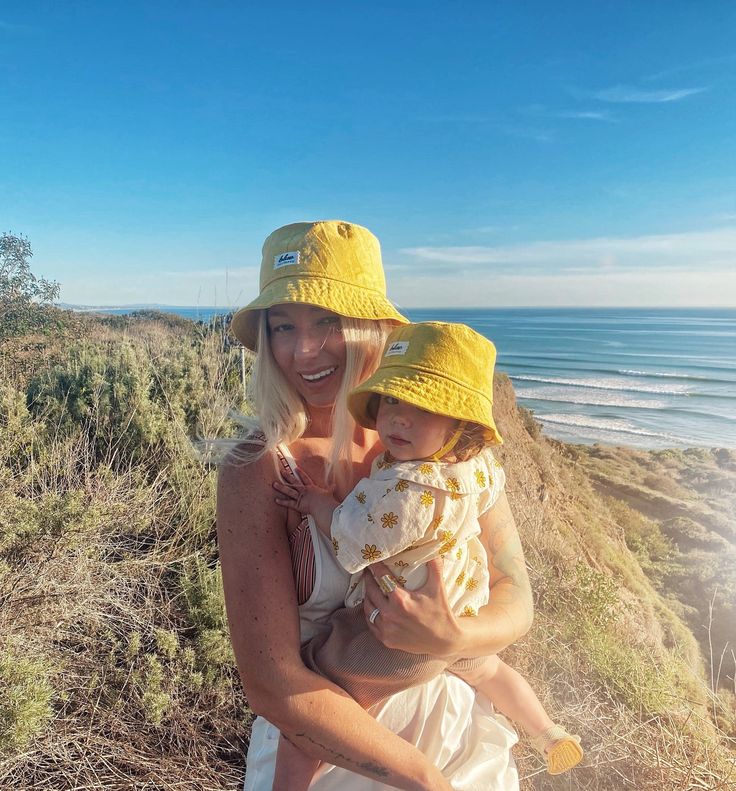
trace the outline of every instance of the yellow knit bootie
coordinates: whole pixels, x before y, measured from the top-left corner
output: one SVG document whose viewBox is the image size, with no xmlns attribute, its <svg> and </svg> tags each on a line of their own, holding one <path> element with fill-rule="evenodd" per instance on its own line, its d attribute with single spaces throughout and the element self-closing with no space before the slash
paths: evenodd
<svg viewBox="0 0 736 791">
<path fill-rule="evenodd" d="M 583 757 L 583 751 L 580 745 L 579 736 L 571 735 L 559 725 L 554 725 L 532 739 L 533 746 L 544 756 L 549 774 L 554 775 L 561 774 L 579 764 Z"/>
</svg>

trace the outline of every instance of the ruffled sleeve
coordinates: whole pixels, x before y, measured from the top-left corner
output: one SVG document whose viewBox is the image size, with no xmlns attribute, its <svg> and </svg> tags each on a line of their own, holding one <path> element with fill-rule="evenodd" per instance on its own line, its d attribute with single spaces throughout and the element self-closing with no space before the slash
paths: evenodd
<svg viewBox="0 0 736 791">
<path fill-rule="evenodd" d="M 338 562 L 349 572 L 356 573 L 372 563 L 391 557 L 421 541 L 431 539 L 431 531 L 436 515 L 438 492 L 429 486 L 422 486 L 400 478 L 393 480 L 364 479 L 334 512 L 331 528 L 333 544 Z"/>
<path fill-rule="evenodd" d="M 483 482 L 478 501 L 478 515 L 483 514 L 493 506 L 505 488 L 505 474 L 503 468 L 493 455 L 490 449 L 486 449 L 473 460 L 475 464 L 474 474 L 479 482 Z"/>
</svg>

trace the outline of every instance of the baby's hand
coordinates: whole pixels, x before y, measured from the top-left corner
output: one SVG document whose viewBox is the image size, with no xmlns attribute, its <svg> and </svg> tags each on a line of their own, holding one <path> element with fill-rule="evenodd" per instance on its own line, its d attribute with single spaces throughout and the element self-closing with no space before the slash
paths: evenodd
<svg viewBox="0 0 736 791">
<path fill-rule="evenodd" d="M 307 513 L 309 512 L 306 500 L 308 497 L 308 484 L 314 485 L 308 477 L 303 471 L 299 471 L 300 475 L 302 479 L 298 478 L 290 471 L 284 472 L 284 481 L 274 481 L 273 486 L 279 494 L 275 498 L 275 502 L 280 505 L 287 507 L 302 513 Z"/>
<path fill-rule="evenodd" d="M 302 514 L 308 513 L 312 515 L 320 531 L 329 536 L 332 517 L 334 510 L 339 504 L 334 496 L 333 489 L 327 489 L 316 485 L 302 469 L 298 469 L 297 474 L 285 473 L 283 481 L 274 481 L 273 486 L 278 493 L 275 499 L 276 504 L 290 508 Z"/>
<path fill-rule="evenodd" d="M 284 472 L 284 481 L 274 481 L 273 486 L 280 494 L 274 499 L 277 504 L 291 508 L 301 513 L 314 513 L 314 509 L 327 500 L 333 501 L 333 490 L 324 488 L 315 484 L 304 470 L 298 467 L 296 475 L 290 471 Z"/>
</svg>

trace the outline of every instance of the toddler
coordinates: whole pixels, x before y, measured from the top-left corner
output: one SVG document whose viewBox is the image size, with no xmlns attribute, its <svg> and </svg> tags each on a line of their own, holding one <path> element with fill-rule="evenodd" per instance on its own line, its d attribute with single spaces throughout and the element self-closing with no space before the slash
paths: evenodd
<svg viewBox="0 0 736 791">
<path fill-rule="evenodd" d="M 275 484 L 278 503 L 312 516 L 319 530 L 331 537 L 338 562 L 353 575 L 345 600 L 345 608 L 332 615 L 329 630 L 303 647 L 304 664 L 338 684 L 365 708 L 396 692 L 423 683 L 447 669 L 460 676 L 527 731 L 546 760 L 550 774 L 558 774 L 578 764 L 583 754 L 577 739 L 552 722 L 525 678 L 495 656 L 447 662 L 437 658 L 385 648 L 368 630 L 361 604 L 363 596 L 362 571 L 375 561 L 384 561 L 394 573 L 378 581 L 387 594 L 398 584 L 414 590 L 426 582 L 426 561 L 442 556 L 442 573 L 449 604 L 458 617 L 473 617 L 489 598 L 489 572 L 477 518 L 492 506 L 504 487 L 504 473 L 488 446 L 502 441 L 492 416 L 492 393 L 495 346 L 466 325 L 430 322 L 399 327 L 390 334 L 379 369 L 348 396 L 348 407 L 359 425 L 376 429 L 386 451 L 374 461 L 369 478 L 362 480 L 341 504 L 330 491 L 318 487 L 300 470 L 299 477 Z M 318 764 L 282 738 L 279 745 L 274 789 L 307 789 Z M 368 617 L 372 624 L 381 614 L 378 607 Z"/>
</svg>

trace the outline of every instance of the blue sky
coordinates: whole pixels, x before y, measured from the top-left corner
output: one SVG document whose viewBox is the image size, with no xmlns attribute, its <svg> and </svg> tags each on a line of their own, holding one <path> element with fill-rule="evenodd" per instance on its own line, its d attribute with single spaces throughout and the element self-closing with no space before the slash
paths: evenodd
<svg viewBox="0 0 736 791">
<path fill-rule="evenodd" d="M 558 305 L 736 305 L 736 4 L 722 2 L 396 2 L 308 3 L 216 2 L 6 2 L 0 5 L 0 230 L 26 234 L 34 247 L 33 271 L 60 281 L 62 301 L 84 304 L 149 303 L 234 307 L 255 296 L 262 239 L 277 226 L 298 220 L 342 217 L 370 227 L 381 239 L 391 296 L 404 307 Z"/>
</svg>

